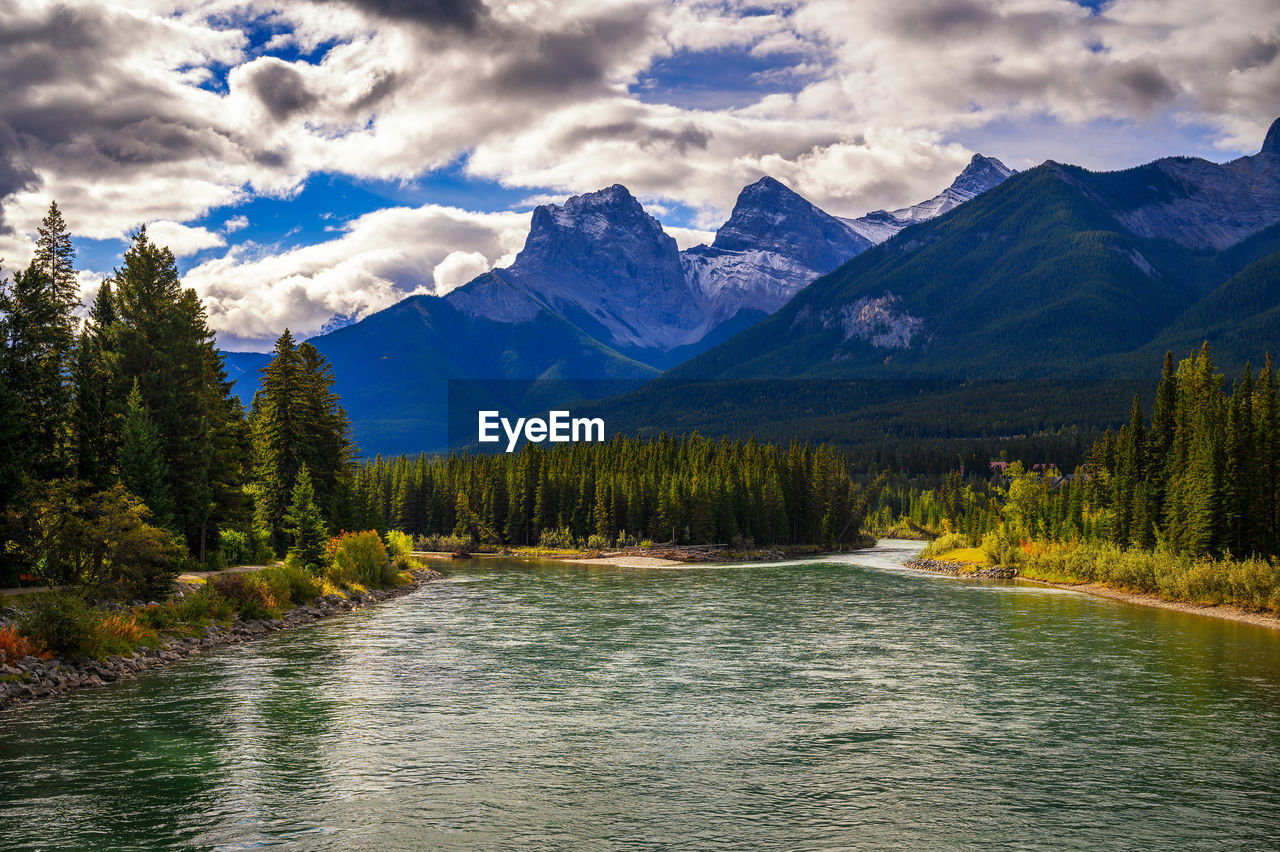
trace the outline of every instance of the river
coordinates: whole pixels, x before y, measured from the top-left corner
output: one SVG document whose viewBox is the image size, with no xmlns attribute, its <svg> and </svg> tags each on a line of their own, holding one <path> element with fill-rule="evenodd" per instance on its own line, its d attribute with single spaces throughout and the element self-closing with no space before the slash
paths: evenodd
<svg viewBox="0 0 1280 852">
<path fill-rule="evenodd" d="M 283 847 L 308 849 L 519 848 L 766 849 L 897 848 L 1275 848 L 1280 841 L 1280 631 L 1011 582 L 974 582 L 905 571 L 912 543 L 886 541 L 870 552 L 800 562 L 642 570 L 488 559 L 450 565 L 450 577 L 411 595 L 328 622 L 215 651 L 134 680 L 0 712 L 0 849 L 58 849 Z"/>
</svg>

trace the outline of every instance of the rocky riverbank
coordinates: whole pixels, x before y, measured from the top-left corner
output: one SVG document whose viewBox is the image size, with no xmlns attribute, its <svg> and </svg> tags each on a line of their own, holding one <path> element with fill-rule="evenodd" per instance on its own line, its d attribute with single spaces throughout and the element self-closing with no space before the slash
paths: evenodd
<svg viewBox="0 0 1280 852">
<path fill-rule="evenodd" d="M 100 686 L 168 665 L 212 648 L 241 643 L 277 631 L 311 624 L 324 619 L 344 614 L 358 608 L 408 594 L 429 582 L 444 578 L 438 571 L 426 568 L 413 572 L 413 582 L 402 586 L 358 592 L 347 592 L 347 596 L 330 594 L 291 609 L 279 619 L 242 621 L 238 619 L 226 625 L 212 624 L 206 627 L 204 636 L 165 636 L 158 647 L 140 649 L 128 657 L 111 657 L 104 660 L 27 657 L 0 665 L 0 711 L 10 706 L 63 693 L 74 689 Z"/>
<path fill-rule="evenodd" d="M 945 561 L 936 559 L 922 558 L 904 563 L 905 567 L 928 572 L 978 579 L 1014 579 L 1019 575 L 1015 567 L 998 566 L 987 568 L 983 568 L 973 563 Z"/>
</svg>

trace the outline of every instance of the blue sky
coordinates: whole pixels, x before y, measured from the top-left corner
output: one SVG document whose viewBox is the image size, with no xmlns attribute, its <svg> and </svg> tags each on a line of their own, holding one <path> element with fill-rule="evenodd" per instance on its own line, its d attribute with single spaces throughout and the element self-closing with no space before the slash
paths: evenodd
<svg viewBox="0 0 1280 852">
<path fill-rule="evenodd" d="M 1210 8 L 1189 0 L 1124 0 L 1079 4 L 1063 0 L 799 0 L 775 3 L 607 0 L 487 4 L 479 0 L 355 0 L 146 4 L 77 0 L 69 7 L 13 4 L 0 27 L 24 34 L 0 61 L 8 86 L 0 104 L 0 256 L 20 263 L 47 202 L 57 199 L 75 235 L 86 295 L 118 262 L 127 237 L 142 224 L 174 249 L 187 282 L 203 295 L 219 339 L 232 348 L 257 348 L 287 324 L 305 337 L 339 316 L 361 316 L 413 293 L 442 293 L 515 254 L 532 206 L 622 182 L 686 245 L 702 239 L 727 216 L 739 188 L 769 173 L 832 213 L 849 216 L 918 202 L 940 191 L 976 151 L 1022 169 L 1050 158 L 1105 170 L 1181 153 L 1223 161 L 1255 151 L 1280 106 L 1280 7 L 1262 0 L 1236 0 Z"/>
</svg>

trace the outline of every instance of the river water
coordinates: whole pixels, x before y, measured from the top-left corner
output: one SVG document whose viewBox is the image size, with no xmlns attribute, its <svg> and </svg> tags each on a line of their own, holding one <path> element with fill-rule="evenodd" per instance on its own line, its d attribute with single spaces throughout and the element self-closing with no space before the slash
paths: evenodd
<svg viewBox="0 0 1280 852">
<path fill-rule="evenodd" d="M 489 559 L 450 566 L 450 578 L 408 596 L 323 624 L 208 653 L 136 680 L 0 712 L 0 849 L 195 848 L 411 849 L 454 848 L 828 849 L 833 848 L 1277 848 L 1280 844 L 1280 632 L 1014 583 L 962 581 L 901 570 L 914 545 L 890 541 L 861 554 L 791 563 L 642 570 Z"/>
</svg>

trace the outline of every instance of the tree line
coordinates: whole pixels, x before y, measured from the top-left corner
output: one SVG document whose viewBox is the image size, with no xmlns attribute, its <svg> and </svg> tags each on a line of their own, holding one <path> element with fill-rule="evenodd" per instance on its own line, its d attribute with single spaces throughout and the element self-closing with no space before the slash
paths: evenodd
<svg viewBox="0 0 1280 852">
<path fill-rule="evenodd" d="M 1207 344 L 1178 363 L 1167 353 L 1148 419 L 1141 400 L 1135 397 L 1126 426 L 1107 432 L 1090 449 L 1086 462 L 1067 475 L 1053 468 L 1036 471 L 1016 462 L 992 482 L 965 480 L 953 472 L 939 488 L 892 496 L 903 517 L 915 523 L 933 524 L 933 531 L 958 533 L 976 544 L 986 537 L 993 553 L 1007 555 L 1024 542 L 1096 542 L 1136 551 L 1158 549 L 1189 557 L 1270 557 L 1280 555 L 1280 391 L 1270 355 L 1257 375 L 1248 363 L 1228 388 Z"/>
<path fill-rule="evenodd" d="M 0 282 L 0 584 L 7 585 L 32 572 L 51 582 L 66 582 L 114 563 L 150 561 L 171 565 L 186 560 L 217 565 L 228 534 L 250 542 L 261 558 L 289 546 L 284 520 L 300 473 L 308 470 L 326 526 L 337 531 L 351 519 L 352 448 L 346 416 L 332 391 L 332 370 L 310 343 L 296 344 L 286 330 L 250 411 L 245 412 L 233 389 L 198 295 L 182 285 L 173 253 L 149 239 L 144 226 L 132 238 L 119 268 L 102 283 L 90 305 L 80 306 L 75 253 L 65 221 L 54 202 L 40 226 L 31 263 Z"/>
<path fill-rule="evenodd" d="M 591 541 L 603 545 L 643 539 L 687 543 L 819 544 L 832 546 L 857 542 L 871 500 L 884 480 L 864 489 L 851 480 L 845 458 L 825 444 L 815 447 L 794 442 L 787 449 L 755 441 L 712 440 L 695 434 L 646 439 L 617 436 L 605 444 L 576 444 L 548 449 L 530 443 L 514 454 L 426 456 L 375 459 L 361 466 L 356 475 L 356 502 L 363 507 L 365 524 L 382 530 L 394 528 L 416 535 L 459 535 L 473 542 L 530 545 L 544 541 L 550 532 L 562 543 Z"/>
</svg>

